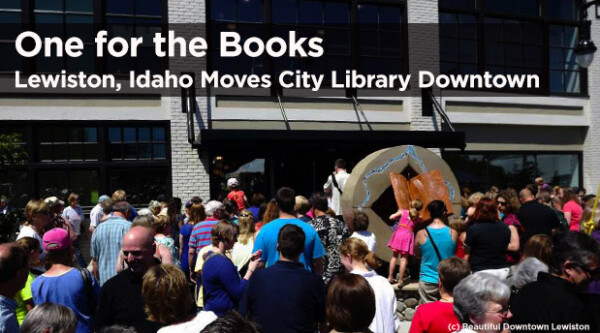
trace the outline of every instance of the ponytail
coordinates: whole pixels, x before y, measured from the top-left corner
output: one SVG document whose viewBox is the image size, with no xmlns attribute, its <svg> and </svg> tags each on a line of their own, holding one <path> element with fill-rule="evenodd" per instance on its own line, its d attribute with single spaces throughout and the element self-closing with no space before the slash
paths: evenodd
<svg viewBox="0 0 600 333">
<path fill-rule="evenodd" d="M 410 206 L 409 213 L 411 219 L 414 219 L 418 217 L 418 213 L 423 207 L 423 203 L 419 199 L 415 199 L 410 202 Z"/>
<path fill-rule="evenodd" d="M 373 252 L 369 251 L 367 255 L 366 255 L 364 259 L 367 264 L 370 268 L 374 270 L 380 267 L 382 264 L 378 258 L 377 258 Z"/>
<path fill-rule="evenodd" d="M 340 254 L 344 256 L 349 255 L 355 260 L 365 262 L 371 269 L 375 270 L 381 266 L 380 260 L 376 257 L 374 253 L 368 250 L 367 244 L 363 240 L 356 238 L 352 237 L 343 241 L 339 246 Z"/>
</svg>

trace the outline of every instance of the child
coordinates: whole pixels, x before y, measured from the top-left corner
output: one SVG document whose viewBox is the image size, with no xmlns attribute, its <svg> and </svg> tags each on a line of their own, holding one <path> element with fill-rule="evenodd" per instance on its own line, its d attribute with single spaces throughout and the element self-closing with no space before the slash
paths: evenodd
<svg viewBox="0 0 600 333">
<path fill-rule="evenodd" d="M 239 187 L 239 181 L 235 178 L 230 178 L 227 182 L 227 186 L 230 191 L 226 197 L 230 200 L 235 201 L 238 207 L 238 211 L 240 212 L 246 208 L 247 204 L 247 199 L 244 192 Z"/>
<path fill-rule="evenodd" d="M 400 254 L 400 271 L 398 285 L 400 288 L 404 283 L 404 277 L 406 269 L 408 256 L 410 255 L 414 255 L 414 234 L 413 230 L 415 223 L 415 221 L 418 217 L 418 212 L 423 208 L 423 203 L 417 199 L 410 202 L 410 211 L 406 210 L 400 210 L 389 217 L 390 220 L 394 220 L 399 219 L 395 230 L 387 246 L 393 250 L 393 255 L 390 261 L 388 279 L 391 283 L 395 283 L 394 274 L 397 258 Z"/>
</svg>

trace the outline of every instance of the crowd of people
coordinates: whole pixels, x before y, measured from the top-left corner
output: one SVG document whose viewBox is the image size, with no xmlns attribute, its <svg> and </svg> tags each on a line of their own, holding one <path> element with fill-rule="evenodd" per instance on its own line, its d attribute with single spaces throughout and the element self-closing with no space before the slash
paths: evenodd
<svg viewBox="0 0 600 333">
<path fill-rule="evenodd" d="M 594 331 L 600 327 L 594 312 L 600 304 L 600 256 L 600 214 L 593 211 L 593 198 L 568 188 L 552 188 L 541 180 L 520 190 L 493 188 L 485 194 L 463 191 L 464 201 L 461 214 L 450 215 L 443 201 L 435 200 L 425 205 L 417 199 L 388 217 L 394 227 L 388 246 L 392 259 L 388 268 L 374 253 L 378 239 L 369 229 L 369 214 L 356 210 L 346 221 L 331 207 L 337 206 L 347 175 L 344 162 L 339 160 L 323 190 L 307 198 L 286 187 L 280 188 L 270 201 L 257 192 L 248 199 L 235 177 L 227 180 L 228 192 L 219 200 L 190 199 L 184 204 L 177 198 L 156 197 L 146 208 L 134 209 L 123 190 L 101 196 L 90 214 L 90 262 L 85 262 L 80 245 L 84 215 L 75 192 L 69 195 L 67 204 L 55 197 L 30 201 L 24 209 L 26 220 L 14 242 L 0 244 L 0 332 L 267 332 L 357 332 L 396 333 L 399 328 L 397 293 L 408 282 L 407 263 L 415 258 L 419 262 L 418 284 L 419 302 L 409 332 L 527 332 L 541 329 L 530 325 L 564 325 L 563 332 Z M 589 219 L 596 223 L 590 235 L 582 231 Z M 425 209 L 430 219 L 420 218 Z"/>
</svg>

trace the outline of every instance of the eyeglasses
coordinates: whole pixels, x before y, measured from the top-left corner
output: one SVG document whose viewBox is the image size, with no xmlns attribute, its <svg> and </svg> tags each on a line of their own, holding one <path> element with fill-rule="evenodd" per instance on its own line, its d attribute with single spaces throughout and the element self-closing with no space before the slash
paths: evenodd
<svg viewBox="0 0 600 333">
<path fill-rule="evenodd" d="M 599 279 L 600 277 L 600 267 L 595 267 L 597 268 L 592 269 L 584 265 L 581 265 L 580 268 L 582 270 L 588 274 L 593 278 L 595 279 Z"/>
<path fill-rule="evenodd" d="M 488 314 L 492 314 L 492 315 L 496 314 L 500 315 L 504 317 L 507 316 L 507 315 L 510 310 L 510 306 L 503 306 L 500 310 L 494 311 L 487 311 Z"/>
<path fill-rule="evenodd" d="M 497 201 L 497 204 L 502 206 L 506 206 L 507 204 L 507 202 L 501 201 Z"/>
</svg>

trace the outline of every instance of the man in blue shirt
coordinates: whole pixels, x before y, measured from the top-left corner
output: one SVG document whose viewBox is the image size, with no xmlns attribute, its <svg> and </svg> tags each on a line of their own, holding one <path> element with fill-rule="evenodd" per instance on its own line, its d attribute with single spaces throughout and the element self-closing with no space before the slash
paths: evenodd
<svg viewBox="0 0 600 333">
<path fill-rule="evenodd" d="M 325 319 L 325 288 L 321 277 L 306 270 L 299 260 L 304 249 L 305 237 L 304 233 L 300 227 L 292 224 L 284 225 L 278 234 L 277 248 L 279 252 L 279 260 L 268 268 L 257 270 L 246 286 L 245 294 L 240 305 L 240 313 L 249 317 L 261 326 L 263 333 L 311 333 L 315 331 L 318 323 L 323 323 Z"/>
<path fill-rule="evenodd" d="M 27 255 L 24 250 L 15 243 L 0 244 L 0 333 L 15 333 L 19 331 L 19 327 L 15 311 L 18 303 L 14 299 L 15 294 L 24 287 L 27 279 L 29 267 Z"/>
<path fill-rule="evenodd" d="M 254 244 L 253 253 L 262 249 L 261 261 L 269 267 L 275 264 L 279 258 L 279 254 L 277 248 L 278 235 L 281 228 L 288 224 L 292 224 L 301 228 L 305 235 L 304 249 L 299 258 L 299 262 L 303 264 L 305 269 L 310 271 L 314 268 L 316 273 L 322 274 L 322 264 L 321 260 L 315 260 L 324 256 L 325 251 L 318 235 L 316 231 L 313 227 L 301 220 L 296 218 L 294 210 L 295 200 L 295 193 L 293 189 L 287 187 L 283 187 L 276 192 L 275 200 L 280 212 L 278 219 L 274 220 L 263 226 L 258 234 Z"/>
<path fill-rule="evenodd" d="M 116 265 L 122 245 L 122 239 L 131 226 L 131 223 L 127 220 L 131 213 L 130 205 L 125 202 L 118 202 L 113 205 L 112 216 L 97 227 L 92 236 L 90 252 L 91 251 L 93 271 L 94 275 L 99 279 L 101 285 L 117 274 L 116 269 Z"/>
</svg>

